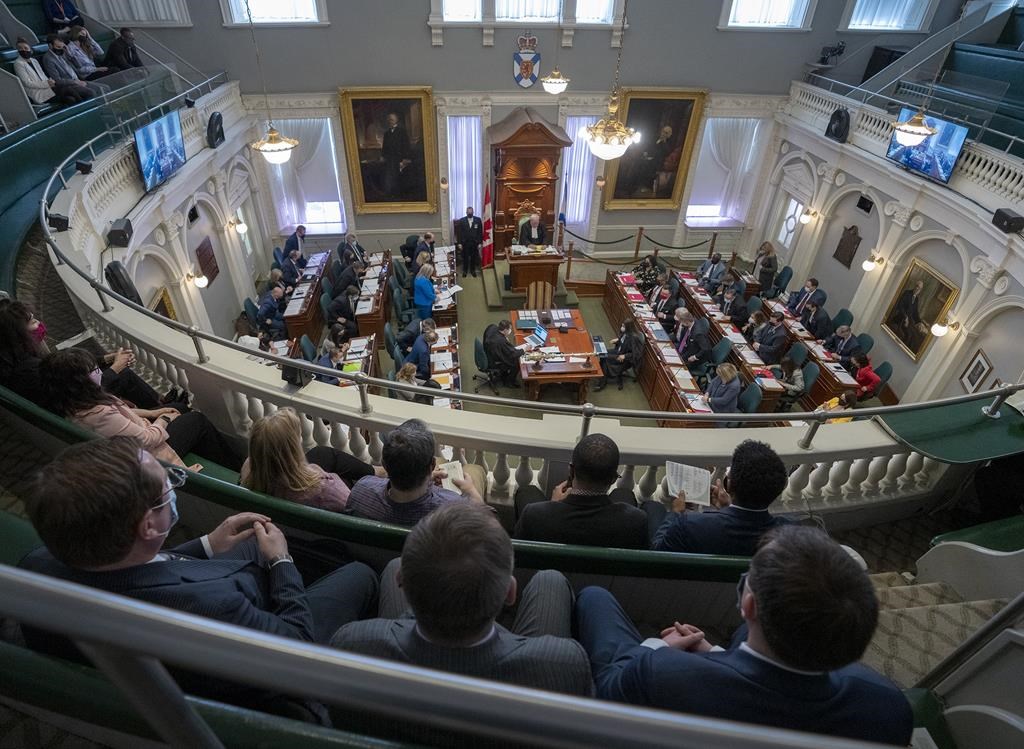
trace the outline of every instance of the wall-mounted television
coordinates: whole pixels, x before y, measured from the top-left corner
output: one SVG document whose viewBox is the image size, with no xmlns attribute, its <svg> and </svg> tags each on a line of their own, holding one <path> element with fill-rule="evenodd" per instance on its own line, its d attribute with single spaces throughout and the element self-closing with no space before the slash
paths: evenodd
<svg viewBox="0 0 1024 749">
<path fill-rule="evenodd" d="M 887 150 L 887 157 L 908 169 L 943 184 L 948 183 L 965 142 L 968 132 L 966 127 L 928 115 L 925 115 L 926 124 L 936 129 L 936 133 L 915 146 L 905 146 L 897 142 L 894 132 Z M 915 114 L 916 110 L 905 108 L 900 110 L 899 121 L 903 122 L 909 119 Z"/>
<path fill-rule="evenodd" d="M 146 193 L 165 182 L 185 164 L 186 157 L 179 112 L 174 111 L 136 130 L 134 136 L 137 155 Z"/>
</svg>

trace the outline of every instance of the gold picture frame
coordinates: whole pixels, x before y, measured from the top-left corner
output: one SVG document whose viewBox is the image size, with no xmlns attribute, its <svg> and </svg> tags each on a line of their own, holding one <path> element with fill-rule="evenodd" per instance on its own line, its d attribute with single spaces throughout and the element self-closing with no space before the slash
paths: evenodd
<svg viewBox="0 0 1024 749">
<path fill-rule="evenodd" d="M 603 206 L 605 210 L 628 209 L 680 209 L 708 93 L 707 89 L 621 88 L 620 93 L 621 100 L 618 119 L 641 133 L 641 141 L 630 146 L 625 155 L 608 163 Z M 666 136 L 665 127 L 671 130 Z"/>
<path fill-rule="evenodd" d="M 398 86 L 394 87 L 358 87 L 338 89 L 344 144 L 356 213 L 436 213 L 438 205 L 438 173 L 434 107 L 431 86 Z M 390 128 L 392 114 L 398 121 Z"/>
<path fill-rule="evenodd" d="M 165 286 L 159 289 L 147 307 L 149 309 L 171 320 L 177 321 L 178 319 L 168 288 Z"/>
<path fill-rule="evenodd" d="M 959 287 L 950 279 L 920 259 L 914 258 L 903 277 L 899 286 L 888 307 L 882 323 L 882 329 L 893 337 L 902 350 L 915 362 L 922 357 L 933 337 L 930 328 L 933 323 L 945 320 L 959 293 Z"/>
</svg>

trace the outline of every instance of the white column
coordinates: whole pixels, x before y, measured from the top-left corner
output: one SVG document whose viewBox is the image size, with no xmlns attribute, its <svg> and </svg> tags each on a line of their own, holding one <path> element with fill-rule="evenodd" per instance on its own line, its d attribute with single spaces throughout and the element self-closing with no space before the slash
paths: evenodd
<svg viewBox="0 0 1024 749">
<path fill-rule="evenodd" d="M 888 230 L 875 249 L 875 256 L 887 259 L 873 271 L 864 273 L 850 306 L 850 310 L 854 317 L 857 329 L 865 330 L 880 322 L 885 310 L 885 301 L 882 297 L 888 285 L 888 281 L 893 275 L 902 276 L 902 264 L 887 260 L 901 241 L 911 220 L 913 209 L 896 201 L 891 201 L 884 206 L 884 214 L 891 217 Z"/>
</svg>

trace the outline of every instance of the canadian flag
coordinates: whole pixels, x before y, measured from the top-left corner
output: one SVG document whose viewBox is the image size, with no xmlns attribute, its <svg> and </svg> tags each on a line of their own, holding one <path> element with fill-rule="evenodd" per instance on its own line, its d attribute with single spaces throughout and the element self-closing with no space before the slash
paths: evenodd
<svg viewBox="0 0 1024 749">
<path fill-rule="evenodd" d="M 483 239 L 481 251 L 482 268 L 490 268 L 493 264 L 493 260 L 492 212 L 489 185 L 485 187 L 485 194 L 483 216 Z"/>
</svg>

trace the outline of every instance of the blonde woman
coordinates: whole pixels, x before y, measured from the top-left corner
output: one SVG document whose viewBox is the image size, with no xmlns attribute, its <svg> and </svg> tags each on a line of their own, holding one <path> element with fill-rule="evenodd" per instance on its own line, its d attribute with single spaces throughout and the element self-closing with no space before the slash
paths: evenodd
<svg viewBox="0 0 1024 749">
<path fill-rule="evenodd" d="M 418 273 L 420 268 L 427 263 L 432 263 L 432 253 L 428 251 L 424 250 L 417 253 L 411 268 L 411 271 L 414 276 Z"/>
<path fill-rule="evenodd" d="M 403 364 L 396 374 L 396 382 L 411 385 L 416 385 L 420 384 L 416 378 L 416 364 L 410 362 Z M 395 391 L 399 399 L 412 402 L 415 400 L 416 394 L 410 392 L 400 391 Z"/>
<path fill-rule="evenodd" d="M 710 380 L 706 394 L 711 409 L 716 413 L 736 413 L 741 386 L 736 367 L 727 362 L 719 365 L 716 370 L 716 376 Z M 716 426 L 725 426 L 721 423 Z"/>
<path fill-rule="evenodd" d="M 303 455 L 301 443 L 301 424 L 299 415 L 291 408 L 282 408 L 273 414 L 254 422 L 251 432 L 249 457 L 242 466 L 240 482 L 244 487 L 304 505 L 337 512 L 344 511 L 348 501 L 351 485 L 364 476 L 374 475 L 373 467 L 347 454 L 328 447 L 316 447 Z"/>
<path fill-rule="evenodd" d="M 419 318 L 423 320 L 431 317 L 433 307 L 436 297 L 436 292 L 432 281 L 435 267 L 429 262 L 421 265 L 414 281 L 414 304 L 417 309 Z"/>
</svg>

